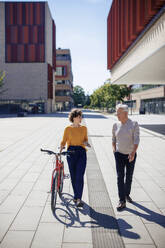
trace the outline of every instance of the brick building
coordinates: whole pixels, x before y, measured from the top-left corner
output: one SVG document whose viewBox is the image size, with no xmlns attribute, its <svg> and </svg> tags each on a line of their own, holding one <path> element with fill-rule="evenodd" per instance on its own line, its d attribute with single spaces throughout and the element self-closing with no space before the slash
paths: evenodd
<svg viewBox="0 0 165 248">
<path fill-rule="evenodd" d="M 6 71 L 6 75 L 4 83 L 4 93 L 0 95 L 0 111 L 2 112 L 13 113 L 25 110 L 29 112 L 44 112 L 48 113 L 54 111 L 55 101 L 53 92 L 54 90 L 54 78 L 56 63 L 56 48 L 55 37 L 56 29 L 54 20 L 52 18 L 49 7 L 47 2 L 0 2 L 0 70 Z"/>
<path fill-rule="evenodd" d="M 70 110 L 73 106 L 73 80 L 72 67 L 70 50 L 68 49 L 60 49 L 60 48 L 56 50 L 56 74 L 55 79 L 56 77 L 55 86 L 55 100 L 56 110 Z"/>
</svg>

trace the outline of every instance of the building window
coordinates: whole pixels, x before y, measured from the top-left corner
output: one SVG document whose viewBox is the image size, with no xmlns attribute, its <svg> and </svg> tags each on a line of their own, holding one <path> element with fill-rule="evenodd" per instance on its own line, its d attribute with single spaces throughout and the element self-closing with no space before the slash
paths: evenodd
<svg viewBox="0 0 165 248">
<path fill-rule="evenodd" d="M 62 67 L 57 67 L 56 70 L 56 75 L 58 76 L 62 76 Z"/>
<path fill-rule="evenodd" d="M 71 58 L 69 54 L 57 54 L 56 56 L 56 60 L 63 60 L 61 61 L 66 60 L 72 61 L 71 60 Z"/>
<path fill-rule="evenodd" d="M 56 69 L 56 76 L 61 76 L 65 77 L 67 74 L 67 67 L 65 66 L 57 66 Z"/>
<path fill-rule="evenodd" d="M 124 101 L 124 105 L 125 103 L 128 107 L 129 108 L 137 109 L 136 108 L 136 100 L 131 100 L 129 101 Z"/>
<path fill-rule="evenodd" d="M 62 83 L 61 79 L 60 81 L 56 81 L 56 84 L 62 84 Z"/>
</svg>

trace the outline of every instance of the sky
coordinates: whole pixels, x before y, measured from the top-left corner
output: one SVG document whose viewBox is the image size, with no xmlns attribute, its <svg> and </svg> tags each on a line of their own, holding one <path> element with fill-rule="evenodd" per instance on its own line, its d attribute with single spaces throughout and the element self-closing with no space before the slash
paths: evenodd
<svg viewBox="0 0 165 248">
<path fill-rule="evenodd" d="M 51 12 L 52 18 L 54 19 L 56 26 L 56 48 L 66 49 L 70 49 L 71 53 L 72 60 L 73 84 L 74 86 L 79 85 L 83 88 L 86 94 L 92 94 L 94 90 L 103 85 L 106 80 L 110 77 L 110 73 L 107 69 L 107 17 L 111 6 L 112 0 L 48 0 L 48 4 Z"/>
<path fill-rule="evenodd" d="M 79 85 L 84 89 L 86 94 L 92 94 L 94 90 L 101 86 L 110 77 L 110 73 L 107 69 L 107 18 L 110 8 L 112 0 L 47 0 L 51 11 L 52 16 L 55 21 L 56 25 L 56 48 L 69 48 L 71 52 L 72 62 L 72 68 L 74 81 L 73 82 L 74 86 Z"/>
</svg>

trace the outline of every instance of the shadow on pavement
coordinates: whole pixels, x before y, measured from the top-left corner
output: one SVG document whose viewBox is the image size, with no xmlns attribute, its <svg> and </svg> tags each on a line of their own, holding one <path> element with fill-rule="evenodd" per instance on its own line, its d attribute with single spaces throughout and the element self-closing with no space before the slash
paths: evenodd
<svg viewBox="0 0 165 248">
<path fill-rule="evenodd" d="M 137 208 L 138 208 L 146 213 L 139 212 L 136 210 L 128 208 L 126 208 L 127 211 L 132 213 L 147 220 L 148 221 L 150 221 L 160 225 L 160 226 L 165 227 L 165 216 L 162 214 L 157 213 L 153 211 L 138 203 L 134 202 L 132 204 Z"/>
<path fill-rule="evenodd" d="M 100 114 L 95 115 L 97 114 L 88 114 L 84 113 L 86 114 L 83 113 L 83 117 L 86 118 L 99 119 L 107 119 L 107 117 Z"/>
<path fill-rule="evenodd" d="M 94 210 L 94 209 L 87 204 L 85 202 L 83 208 L 77 208 L 73 202 L 73 196 L 69 194 L 65 193 L 63 193 L 61 197 L 62 202 L 59 204 L 63 207 L 58 207 L 55 209 L 54 216 L 59 222 L 67 226 L 68 227 L 81 228 L 83 228 L 81 227 L 94 229 L 95 228 L 99 228 L 102 230 L 114 230 L 116 231 L 122 236 L 133 239 L 138 239 L 141 237 L 137 234 L 128 230 L 133 228 L 132 227 L 132 226 L 122 219 L 118 219 L 118 220 L 114 217 Z M 84 221 L 84 217 L 82 215 L 87 216 L 88 216 L 92 219 L 89 221 Z M 122 228 L 121 233 L 120 233 L 117 221 L 121 224 Z M 80 215 L 81 212 L 81 216 Z"/>
<path fill-rule="evenodd" d="M 55 117 L 62 118 L 68 118 L 69 112 L 55 112 L 57 113 L 43 114 L 29 115 L 27 116 L 30 117 L 37 117 L 35 118 L 40 117 L 45 117 L 50 118 L 48 117 L 53 118 L 57 118 Z"/>
<path fill-rule="evenodd" d="M 69 112 L 55 112 L 57 113 L 47 114 L 43 114 L 29 115 L 26 117 L 23 118 L 32 117 L 50 117 L 57 118 L 55 117 L 62 118 L 68 118 Z M 83 109 L 83 118 L 101 119 L 106 119 L 108 118 L 100 114 L 95 114 L 96 112 L 88 111 L 84 111 Z M 91 114 L 89 113 L 91 112 Z"/>
<path fill-rule="evenodd" d="M 17 114 L 13 114 L 12 116 L 12 114 L 0 115 L 0 118 L 34 118 L 45 117 L 49 118 L 47 117 L 57 118 L 55 117 L 62 118 L 68 118 L 68 116 L 70 112 L 68 111 L 64 112 L 58 112 L 47 114 L 29 114 L 26 116 L 21 117 L 17 117 Z M 84 110 L 82 110 L 83 114 L 84 119 L 85 118 L 102 119 L 107 119 L 107 117 L 103 116 L 103 115 L 96 111 Z M 99 114 L 96 114 L 97 113 Z"/>
<path fill-rule="evenodd" d="M 165 135 L 165 124 L 153 124 L 151 125 L 145 124 L 139 126 L 142 127 L 151 131 L 153 131 L 163 135 Z"/>
</svg>

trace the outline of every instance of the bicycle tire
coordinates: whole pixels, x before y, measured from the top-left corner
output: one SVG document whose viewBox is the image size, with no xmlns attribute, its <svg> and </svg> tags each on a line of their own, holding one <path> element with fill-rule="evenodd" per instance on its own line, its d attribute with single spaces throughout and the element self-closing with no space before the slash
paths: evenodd
<svg viewBox="0 0 165 248">
<path fill-rule="evenodd" d="M 60 171 L 60 181 L 59 192 L 59 196 L 61 196 L 63 189 L 63 183 L 64 177 L 63 172 L 63 168 L 61 168 Z"/>
<path fill-rule="evenodd" d="M 53 214 L 56 206 L 57 197 L 58 187 L 57 183 L 58 185 L 58 173 L 56 173 L 53 179 L 52 189 L 51 194 L 51 208 L 53 212 Z"/>
</svg>

